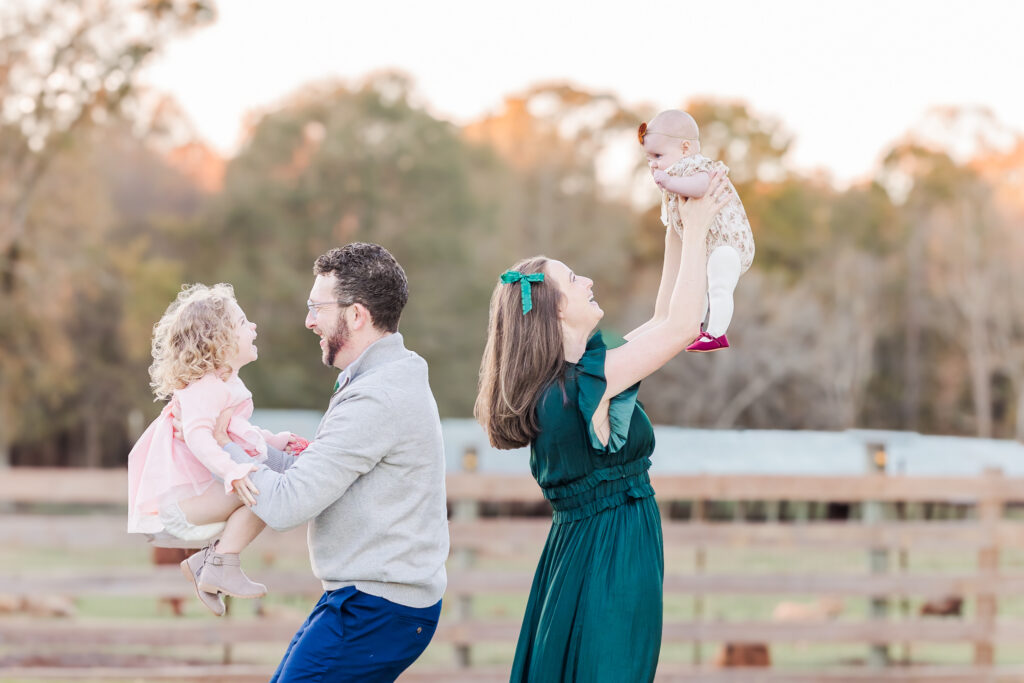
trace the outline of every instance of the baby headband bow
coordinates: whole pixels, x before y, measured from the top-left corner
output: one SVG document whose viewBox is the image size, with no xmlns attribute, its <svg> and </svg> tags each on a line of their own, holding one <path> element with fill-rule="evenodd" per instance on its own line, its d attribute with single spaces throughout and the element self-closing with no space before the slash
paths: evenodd
<svg viewBox="0 0 1024 683">
<path fill-rule="evenodd" d="M 544 273 L 538 273 L 525 275 L 518 271 L 512 270 L 508 270 L 500 276 L 501 283 L 510 284 L 520 283 L 522 307 L 522 311 L 525 316 L 532 308 L 532 302 L 531 283 L 538 283 L 544 281 Z"/>
<path fill-rule="evenodd" d="M 650 131 L 646 122 L 642 122 L 638 128 L 638 139 L 640 144 L 643 145 L 645 141 L 646 136 L 651 133 L 663 135 L 663 136 L 682 140 L 697 140 L 697 138 L 673 135 L 659 131 Z"/>
</svg>

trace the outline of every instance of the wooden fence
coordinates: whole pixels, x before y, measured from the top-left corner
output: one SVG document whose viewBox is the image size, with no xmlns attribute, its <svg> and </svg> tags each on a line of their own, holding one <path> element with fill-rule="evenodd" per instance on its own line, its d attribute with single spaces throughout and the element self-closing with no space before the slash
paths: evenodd
<svg viewBox="0 0 1024 683">
<path fill-rule="evenodd" d="M 1006 503 L 1024 500 L 1024 481 L 989 471 L 978 477 L 841 476 L 670 476 L 653 478 L 664 511 L 674 502 L 685 500 L 693 511 L 685 521 L 664 516 L 665 549 L 690 548 L 697 559 L 693 567 L 667 567 L 665 595 L 684 595 L 695 601 L 694 619 L 665 621 L 664 643 L 850 643 L 864 646 L 865 665 L 816 668 L 719 669 L 695 656 L 691 662 L 667 663 L 659 669 L 658 681 L 941 681 L 951 683 L 1024 680 L 1024 666 L 995 665 L 997 651 L 1014 651 L 1024 644 L 1024 619 L 998 618 L 999 600 L 1024 595 L 1024 576 L 1001 569 L 1001 554 L 1024 548 L 1024 523 L 1006 518 Z M 526 595 L 532 578 L 529 570 L 481 569 L 491 557 L 537 558 L 550 525 L 546 518 L 480 516 L 483 504 L 542 504 L 539 489 L 530 478 L 475 474 L 450 474 L 447 484 L 452 545 L 446 612 L 433 642 L 452 645 L 454 656 L 450 666 L 414 666 L 401 681 L 507 681 L 507 666 L 477 666 L 473 652 L 485 643 L 514 644 L 521 615 L 482 619 L 472 608 L 480 596 L 506 593 Z M 0 618 L 0 648 L 30 651 L 59 645 L 101 649 L 114 646 L 222 644 L 226 649 L 241 643 L 286 643 L 302 618 L 298 615 L 255 620 L 231 619 L 202 621 Z M 89 596 L 191 595 L 177 568 L 151 568 L 112 572 L 73 567 L 31 571 L 17 570 L 0 561 L 0 594 Z M 31 511 L 0 516 L 0 548 L 124 549 L 140 541 L 123 533 L 124 517 L 116 514 L 43 514 Z M 13 469 L 0 472 L 0 503 L 124 505 L 126 472 Z M 704 617 L 701 602 L 711 595 L 782 595 L 866 597 L 872 606 L 868 618 L 813 621 L 725 620 Z M 706 569 L 706 553 L 735 548 L 762 548 L 774 552 L 864 551 L 872 559 L 864 573 L 712 573 Z M 267 680 L 269 668 L 235 662 L 197 666 L 94 668 L 0 667 L 0 679 Z M 777 503 L 838 501 L 862 506 L 858 520 L 708 522 L 701 513 L 709 501 Z M 970 643 L 974 662 L 951 666 L 892 666 L 890 647 L 919 643 Z M 955 574 L 914 573 L 894 567 L 893 556 L 917 551 L 939 551 L 972 556 L 971 570 Z M 897 600 L 951 596 L 967 597 L 975 609 L 960 619 L 923 618 L 897 613 Z M 955 503 L 970 512 L 963 520 L 893 520 L 891 504 Z M 269 571 L 258 574 L 273 593 L 315 595 L 320 587 L 308 572 Z M 279 553 L 306 553 L 302 531 L 258 538 Z"/>
</svg>

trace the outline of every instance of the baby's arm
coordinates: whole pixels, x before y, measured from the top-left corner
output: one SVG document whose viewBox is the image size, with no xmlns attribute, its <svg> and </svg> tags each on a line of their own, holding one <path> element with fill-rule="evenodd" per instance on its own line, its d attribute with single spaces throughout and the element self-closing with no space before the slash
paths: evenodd
<svg viewBox="0 0 1024 683">
<path fill-rule="evenodd" d="M 698 198 L 703 196 L 707 191 L 710 181 L 709 173 L 701 172 L 683 177 L 673 176 L 664 171 L 654 171 L 653 177 L 656 183 L 662 189 L 687 198 Z"/>
</svg>

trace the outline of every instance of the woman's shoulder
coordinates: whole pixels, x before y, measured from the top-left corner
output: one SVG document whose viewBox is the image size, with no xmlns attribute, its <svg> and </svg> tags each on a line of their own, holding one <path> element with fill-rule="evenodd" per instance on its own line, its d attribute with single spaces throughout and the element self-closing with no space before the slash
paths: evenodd
<svg viewBox="0 0 1024 683">
<path fill-rule="evenodd" d="M 620 345 L 626 341 L 614 333 L 606 331 L 597 331 L 589 338 L 583 356 L 575 363 L 567 362 L 562 375 L 542 390 L 537 405 L 537 415 L 542 426 L 572 415 L 592 413 L 603 396 L 606 384 L 604 367 L 606 351 Z"/>
<path fill-rule="evenodd" d="M 604 364 L 607 352 L 625 344 L 626 340 L 614 332 L 607 330 L 596 330 L 588 340 L 585 351 L 577 365 L 583 373 L 600 376 L 604 380 Z"/>
</svg>

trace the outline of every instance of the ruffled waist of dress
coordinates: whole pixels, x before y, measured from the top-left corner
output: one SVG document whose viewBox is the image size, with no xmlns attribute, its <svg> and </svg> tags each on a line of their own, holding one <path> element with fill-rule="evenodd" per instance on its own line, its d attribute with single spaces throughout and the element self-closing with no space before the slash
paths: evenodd
<svg viewBox="0 0 1024 683">
<path fill-rule="evenodd" d="M 555 505 L 555 501 L 562 499 L 569 499 L 596 488 L 603 483 L 620 481 L 646 474 L 651 465 L 650 457 L 643 457 L 636 460 L 621 464 L 595 470 L 586 476 L 562 485 L 542 487 L 544 497 Z"/>
<path fill-rule="evenodd" d="M 633 500 L 655 496 L 647 470 L 651 462 L 645 458 L 641 461 L 596 471 L 586 479 L 561 487 L 555 492 L 565 494 L 559 497 L 552 497 L 546 489 L 545 496 L 550 502 L 554 510 L 553 523 L 563 523 L 576 521 L 625 504 Z M 581 488 L 577 484 L 588 484 Z"/>
</svg>

